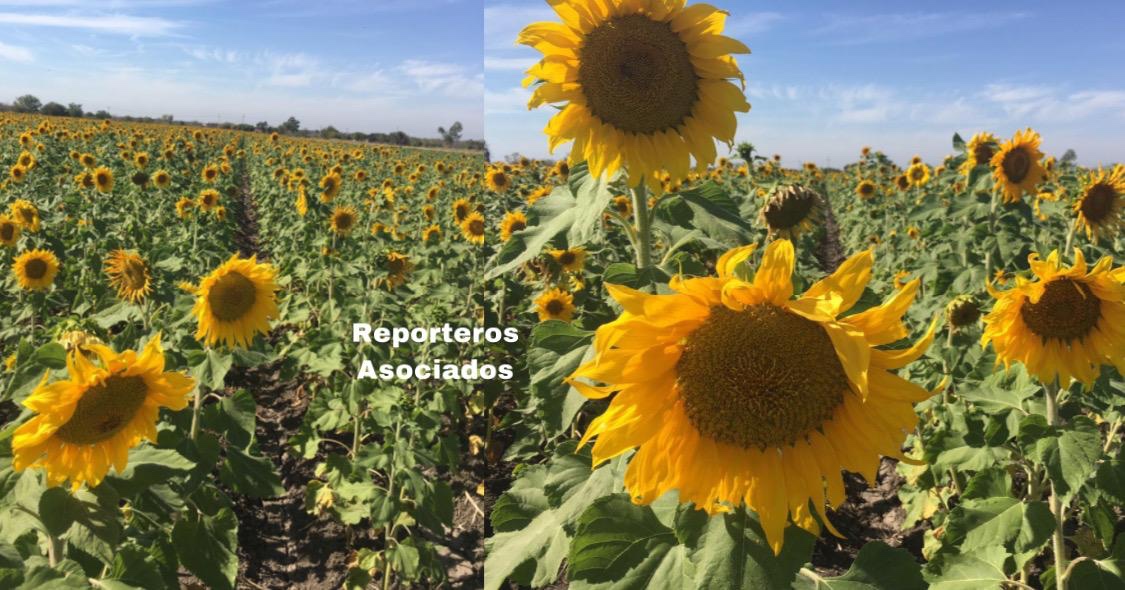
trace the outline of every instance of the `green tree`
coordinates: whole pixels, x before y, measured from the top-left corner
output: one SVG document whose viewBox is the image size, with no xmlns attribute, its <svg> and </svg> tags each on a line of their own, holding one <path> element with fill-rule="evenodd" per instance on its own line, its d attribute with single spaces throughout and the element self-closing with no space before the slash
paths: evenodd
<svg viewBox="0 0 1125 590">
<path fill-rule="evenodd" d="M 13 108 L 18 112 L 29 113 L 38 112 L 42 104 L 40 100 L 33 95 L 27 94 L 14 99 Z"/>
</svg>

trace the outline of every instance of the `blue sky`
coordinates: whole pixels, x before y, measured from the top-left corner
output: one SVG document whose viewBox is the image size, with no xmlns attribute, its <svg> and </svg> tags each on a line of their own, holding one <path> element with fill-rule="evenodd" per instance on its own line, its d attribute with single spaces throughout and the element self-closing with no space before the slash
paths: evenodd
<svg viewBox="0 0 1125 590">
<path fill-rule="evenodd" d="M 963 2 L 923 3 L 882 1 L 804 2 L 709 0 L 730 13 L 727 33 L 745 42 L 754 53 L 737 57 L 747 79 L 751 112 L 739 117 L 738 141 L 749 140 L 765 155 L 780 153 L 786 166 L 812 161 L 822 165 L 841 165 L 855 160 L 862 145 L 871 145 L 901 162 L 918 153 L 933 163 L 951 151 L 950 140 L 956 130 L 967 139 L 974 131 L 987 130 L 1008 138 L 1017 129 L 1031 125 L 1043 135 L 1045 151 L 1058 154 L 1073 147 L 1083 165 L 1125 161 L 1125 79 L 1119 66 L 1125 53 L 1125 2 Z M 486 137 L 495 159 L 516 151 L 534 157 L 548 156 L 543 128 L 553 109 L 526 110 L 527 92 L 519 88 L 523 70 L 537 59 L 538 52 L 512 44 L 524 24 L 555 18 L 543 0 L 485 0 Z"/>
<path fill-rule="evenodd" d="M 0 0 L 0 101 L 7 102 L 28 91 L 44 101 L 78 102 L 88 110 L 107 109 L 116 114 L 151 115 L 173 114 L 177 119 L 278 124 L 292 114 L 311 129 L 331 124 L 344 131 L 401 131 L 420 136 L 437 136 L 436 128 L 461 120 L 466 138 L 483 138 L 482 0 L 133 0 Z"/>
</svg>

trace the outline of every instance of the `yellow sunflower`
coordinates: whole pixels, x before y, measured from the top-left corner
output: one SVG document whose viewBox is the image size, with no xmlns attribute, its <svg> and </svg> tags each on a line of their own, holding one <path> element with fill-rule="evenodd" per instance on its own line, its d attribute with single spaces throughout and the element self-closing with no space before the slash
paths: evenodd
<svg viewBox="0 0 1125 590">
<path fill-rule="evenodd" d="M 487 171 L 485 179 L 487 187 L 494 192 L 503 192 L 507 190 L 511 182 L 504 170 L 497 168 L 492 168 Z"/>
<path fill-rule="evenodd" d="M 638 2 L 631 0 L 553 0 L 549 3 L 563 22 L 541 22 L 527 26 L 517 40 L 543 53 L 545 57 L 528 71 L 524 86 L 536 85 L 528 108 L 566 102 L 545 128 L 551 150 L 568 141 L 575 141 L 569 156 L 571 165 L 586 160 L 594 177 L 626 168 L 632 186 L 645 182 L 654 190 L 658 188 L 657 171 L 669 170 L 674 180 L 687 177 L 693 155 L 699 172 L 716 159 L 715 139 L 732 146 L 736 125 L 735 112 L 747 112 L 750 107 L 739 87 L 729 80 L 745 80 L 731 54 L 750 52 L 741 41 L 721 35 L 728 14 L 704 3 L 685 7 L 683 2 Z"/>
<path fill-rule="evenodd" d="M 79 161 L 85 168 L 92 169 L 96 166 L 96 158 L 92 154 L 84 153 L 79 156 Z"/>
<path fill-rule="evenodd" d="M 333 171 L 321 178 L 319 185 L 323 191 L 320 197 L 320 201 L 327 203 L 334 199 L 339 192 L 342 182 L 342 177 Z"/>
<path fill-rule="evenodd" d="M 60 264 L 54 253 L 46 250 L 36 249 L 23 252 L 13 262 L 12 270 L 20 287 L 25 290 L 40 291 L 47 290 L 52 284 L 59 270 Z"/>
<path fill-rule="evenodd" d="M 752 280 L 743 264 L 755 246 L 731 249 L 717 261 L 717 277 L 673 278 L 670 295 L 651 295 L 621 286 L 606 286 L 624 310 L 620 317 L 596 330 L 596 358 L 578 368 L 568 381 L 590 399 L 615 395 L 606 412 L 589 424 L 581 443 L 596 437 L 592 456 L 597 464 L 637 447 L 625 475 L 625 486 L 635 503 L 648 504 L 675 488 L 681 500 L 714 515 L 744 503 L 758 513 L 769 544 L 779 553 L 788 518 L 801 528 L 818 534 L 818 519 L 834 530 L 824 515 L 826 505 L 836 507 L 846 498 L 840 470 L 855 471 L 874 483 L 881 454 L 902 459 L 901 445 L 917 419 L 911 404 L 931 396 L 929 391 L 893 373 L 922 355 L 932 341 L 937 322 L 912 347 L 897 349 L 878 348 L 909 336 L 902 319 L 920 285 L 915 280 L 881 305 L 844 317 L 861 296 L 870 278 L 873 256 L 871 249 L 849 258 L 834 273 L 811 286 L 799 299 L 793 300 L 794 248 L 787 239 L 770 243 Z"/>
<path fill-rule="evenodd" d="M 1017 131 L 1011 141 L 1005 142 L 998 152 L 993 155 L 991 163 L 996 186 L 1002 193 L 1004 203 L 1019 203 L 1024 193 L 1036 194 L 1036 187 L 1046 174 L 1040 160 L 1043 155 L 1039 148 L 1042 138 L 1030 128 L 1023 131 Z"/>
<path fill-rule="evenodd" d="M 472 209 L 469 201 L 465 198 L 459 198 L 453 202 L 452 209 L 455 223 L 459 225 L 467 218 Z"/>
<path fill-rule="evenodd" d="M 22 229 L 30 233 L 38 232 L 40 228 L 40 214 L 38 208 L 32 203 L 24 199 L 18 199 L 11 204 L 9 210 L 10 216 L 21 225 Z"/>
<path fill-rule="evenodd" d="M 148 267 L 143 258 L 134 252 L 119 249 L 111 252 L 104 263 L 106 274 L 112 287 L 117 290 L 118 298 L 135 303 L 145 298 L 151 291 L 151 275 Z"/>
<path fill-rule="evenodd" d="M 911 186 L 916 187 L 920 187 L 926 184 L 929 180 L 931 175 L 930 168 L 922 162 L 918 162 L 913 164 L 907 169 L 906 176 Z"/>
<path fill-rule="evenodd" d="M 587 251 L 581 247 L 565 249 L 553 249 L 548 252 L 552 259 L 564 270 L 568 272 L 576 272 L 582 270 Z"/>
<path fill-rule="evenodd" d="M 350 206 L 339 206 L 334 209 L 329 222 L 331 231 L 338 235 L 343 236 L 349 235 L 357 224 L 358 220 L 358 214 L 355 208 Z"/>
<path fill-rule="evenodd" d="M 276 270 L 269 263 L 258 263 L 255 256 L 248 259 L 233 255 L 230 259 L 201 280 L 196 290 L 196 301 L 192 310 L 198 321 L 198 327 L 195 337 L 210 347 L 219 341 L 229 346 L 249 347 L 254 335 L 269 332 L 269 320 L 278 316 L 278 307 L 276 301 Z"/>
<path fill-rule="evenodd" d="M 68 379 L 48 384 L 47 375 L 23 405 L 38 414 L 16 430 L 12 442 L 14 469 L 41 468 L 45 470 L 48 486 L 58 486 L 69 480 L 72 491 L 85 484 L 94 488 L 102 481 L 111 466 L 120 474 L 127 466 L 129 450 L 143 440 L 156 441 L 160 408 L 180 410 L 186 407 L 188 395 L 196 385 L 193 379 L 181 373 L 165 371 L 165 361 L 159 335 L 151 340 L 140 354 L 132 350 L 116 353 L 105 345 L 93 344 L 87 346 L 99 362 L 95 364 L 79 351 L 73 352 L 67 356 Z"/>
<path fill-rule="evenodd" d="M 618 195 L 613 198 L 610 205 L 622 218 L 628 219 L 632 214 L 632 203 L 628 196 Z"/>
<path fill-rule="evenodd" d="M 571 321 L 575 310 L 573 303 L 573 297 L 569 292 L 555 288 L 544 292 L 535 300 L 536 308 L 540 321 L 554 320 Z"/>
<path fill-rule="evenodd" d="M 810 230 L 819 223 L 823 208 L 821 196 L 817 192 L 802 185 L 791 185 L 777 188 L 762 209 L 761 218 L 773 236 L 785 238 L 794 238 Z"/>
<path fill-rule="evenodd" d="M 114 173 L 108 168 L 103 166 L 95 169 L 93 173 L 95 187 L 99 192 L 106 193 L 112 191 L 114 184 Z"/>
<path fill-rule="evenodd" d="M 471 243 L 479 245 L 483 245 L 485 241 L 485 221 L 483 216 L 480 212 L 472 211 L 459 226 L 465 239 Z"/>
<path fill-rule="evenodd" d="M 152 177 L 153 183 L 159 188 L 164 189 L 170 186 L 172 178 L 170 173 L 164 170 L 157 170 Z"/>
<path fill-rule="evenodd" d="M 209 183 L 214 182 L 218 178 L 219 174 L 219 168 L 213 164 L 209 164 L 203 168 L 201 172 L 201 176 L 202 180 Z"/>
<path fill-rule="evenodd" d="M 27 168 L 16 163 L 15 165 L 11 166 L 9 172 L 9 177 L 12 182 L 19 183 L 26 179 L 28 172 Z"/>
<path fill-rule="evenodd" d="M 1084 228 L 1088 239 L 1105 236 L 1111 237 L 1115 235 L 1122 223 L 1121 212 L 1125 198 L 1125 166 L 1119 164 L 1108 173 L 1100 168 L 1096 174 L 1092 174 L 1088 180 L 1081 196 L 1074 204 L 1073 208 L 1077 217 L 1075 221 L 1076 228 Z"/>
<path fill-rule="evenodd" d="M 407 274 L 415 267 L 407 255 L 392 251 L 387 254 L 383 261 L 383 269 L 385 274 L 379 281 L 390 290 L 392 290 L 405 282 Z"/>
<path fill-rule="evenodd" d="M 979 132 L 974 135 L 967 144 L 966 151 L 966 159 L 960 167 L 960 171 L 966 176 L 978 165 L 990 165 L 993 157 L 999 148 L 998 142 L 996 138 L 993 134 L 986 132 Z"/>
<path fill-rule="evenodd" d="M 6 247 L 15 247 L 21 235 L 21 225 L 14 219 L 4 214 L 0 214 L 0 244 Z"/>
<path fill-rule="evenodd" d="M 205 189 L 199 193 L 198 206 L 202 211 L 209 212 L 217 206 L 220 200 L 220 193 L 214 189 Z"/>
<path fill-rule="evenodd" d="M 1114 275 L 1111 257 L 1105 256 L 1089 269 L 1081 250 L 1075 248 L 1075 262 L 1069 269 L 1061 267 L 1058 251 L 1053 251 L 1044 262 L 1036 252 L 1029 255 L 1029 266 L 1036 279 L 1030 280 L 1017 276 L 1013 289 L 1001 292 L 988 285 L 988 291 L 997 301 L 984 320 L 986 326 L 981 345 L 993 344 L 998 363 L 1020 362 L 1043 383 L 1057 382 L 1066 388 L 1073 378 L 1089 387 L 1098 376 L 1101 365 L 1115 365 L 1119 372 L 1125 373 L 1125 286 Z"/>
<path fill-rule="evenodd" d="M 512 234 L 526 229 L 527 225 L 527 218 L 522 212 L 516 211 L 511 211 L 506 213 L 501 222 L 501 240 L 506 242 L 511 238 Z"/>
<path fill-rule="evenodd" d="M 859 182 L 856 187 L 855 192 L 858 197 L 863 200 L 868 200 L 875 196 L 876 190 L 876 186 L 872 181 L 864 179 Z"/>
<path fill-rule="evenodd" d="M 196 204 L 194 200 L 186 196 L 184 196 L 177 201 L 175 205 L 177 216 L 181 219 L 186 219 L 191 215 L 195 208 Z"/>
<path fill-rule="evenodd" d="M 436 224 L 434 224 L 424 230 L 422 236 L 422 243 L 435 243 L 441 240 L 441 228 Z"/>
</svg>

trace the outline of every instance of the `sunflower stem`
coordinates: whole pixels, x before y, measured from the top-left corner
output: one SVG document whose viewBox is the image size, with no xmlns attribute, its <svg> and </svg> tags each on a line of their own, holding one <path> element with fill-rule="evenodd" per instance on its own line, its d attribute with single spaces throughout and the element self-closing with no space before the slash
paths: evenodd
<svg viewBox="0 0 1125 590">
<path fill-rule="evenodd" d="M 1064 252 L 1070 252 L 1074 236 L 1076 231 L 1077 223 L 1072 224 L 1067 234 L 1064 248 Z"/>
<path fill-rule="evenodd" d="M 48 553 L 49 565 L 53 567 L 57 566 L 62 556 L 65 547 L 61 539 L 55 535 L 48 533 Z"/>
<path fill-rule="evenodd" d="M 1066 571 L 1067 559 L 1063 531 L 1065 520 L 1065 515 L 1061 501 L 1057 491 L 1055 482 L 1051 479 L 1050 486 L 1049 507 L 1055 518 L 1056 527 L 1053 536 L 1053 550 L 1055 561 L 1054 567 L 1057 590 L 1066 590 Z M 1057 400 L 1059 386 L 1057 380 L 1044 385 L 1046 401 L 1047 421 L 1049 426 L 1058 426 L 1060 422 Z"/>
<path fill-rule="evenodd" d="M 651 267 L 651 221 L 649 215 L 647 199 L 647 188 L 643 180 L 639 185 L 632 190 L 633 204 L 637 236 L 636 257 L 638 270 L 642 271 Z"/>
</svg>

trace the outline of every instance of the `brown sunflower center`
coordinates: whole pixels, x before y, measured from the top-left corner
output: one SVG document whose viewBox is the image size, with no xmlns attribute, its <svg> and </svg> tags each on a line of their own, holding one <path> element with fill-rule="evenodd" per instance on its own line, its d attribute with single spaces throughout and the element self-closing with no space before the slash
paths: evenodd
<svg viewBox="0 0 1125 590">
<path fill-rule="evenodd" d="M 992 146 L 987 143 L 981 143 L 973 148 L 973 155 L 974 161 L 978 164 L 986 164 L 990 162 L 994 153 Z"/>
<path fill-rule="evenodd" d="M 1080 204 L 1081 211 L 1086 220 L 1093 224 L 1098 224 L 1104 221 L 1110 216 L 1115 202 L 1118 197 L 1116 190 L 1107 183 L 1096 183 L 1088 189 Z"/>
<path fill-rule="evenodd" d="M 1037 303 L 1025 302 L 1020 309 L 1021 317 L 1029 329 L 1044 340 L 1051 339 L 1070 341 L 1080 339 L 1093 330 L 1101 317 L 1100 300 L 1085 283 L 1066 278 L 1058 278 L 1047 283 L 1042 295 Z"/>
<path fill-rule="evenodd" d="M 717 441 L 742 447 L 763 449 L 793 442 L 831 418 L 850 386 L 830 338 L 821 325 L 770 304 L 756 304 L 738 313 L 722 306 L 712 308 L 710 317 L 686 339 L 683 353 L 677 365 L 678 384 L 688 418 L 701 433 Z"/>
<path fill-rule="evenodd" d="M 579 81 L 591 112 L 603 121 L 623 131 L 648 134 L 677 127 L 690 115 L 698 97 L 698 80 L 686 44 L 667 22 L 656 22 L 644 15 L 635 14 L 612 18 L 587 34 L 580 52 Z"/>
<path fill-rule="evenodd" d="M 32 280 L 37 280 L 43 278 L 46 274 L 49 266 L 45 260 L 39 258 L 35 258 L 28 261 L 25 266 L 25 275 Z"/>
<path fill-rule="evenodd" d="M 564 266 L 573 264 L 575 261 L 575 254 L 570 251 L 564 251 L 559 255 L 558 262 Z"/>
<path fill-rule="evenodd" d="M 22 221 L 26 225 L 33 225 L 36 219 L 37 215 L 37 211 L 29 207 L 19 209 L 19 215 Z"/>
<path fill-rule="evenodd" d="M 875 189 L 874 185 L 869 183 L 864 183 L 860 185 L 860 193 L 865 196 L 873 194 Z"/>
<path fill-rule="evenodd" d="M 253 306 L 257 298 L 256 287 L 252 281 L 238 272 L 229 272 L 220 278 L 212 285 L 208 297 L 208 303 L 213 315 L 220 320 L 228 322 L 241 319 Z"/>
<path fill-rule="evenodd" d="M 911 170 L 911 176 L 913 180 L 921 180 L 924 176 L 925 172 L 921 167 L 916 167 Z"/>
<path fill-rule="evenodd" d="M 484 222 L 478 219 L 474 219 L 469 222 L 469 230 L 472 235 L 477 236 L 482 236 L 484 233 Z"/>
<path fill-rule="evenodd" d="M 552 316 L 557 316 L 561 314 L 564 310 L 564 305 L 562 301 L 558 299 L 551 299 L 546 303 L 545 308 L 548 313 Z"/>
<path fill-rule="evenodd" d="M 510 223 L 509 231 L 512 233 L 515 233 L 526 229 L 526 222 L 522 220 L 515 220 Z"/>
<path fill-rule="evenodd" d="M 113 375 L 109 377 L 103 382 L 87 390 L 78 402 L 71 418 L 56 431 L 56 436 L 68 443 L 80 445 L 89 445 L 98 443 L 113 437 L 131 421 L 143 404 L 147 395 L 147 385 L 142 377 Z"/>
<path fill-rule="evenodd" d="M 124 279 L 124 283 L 130 290 L 138 290 L 143 288 L 146 284 L 148 280 L 148 276 L 147 269 L 143 260 L 136 258 L 128 258 L 122 265 L 122 270 L 121 274 Z"/>
<path fill-rule="evenodd" d="M 795 188 L 786 191 L 774 197 L 766 206 L 763 212 L 764 217 L 769 227 L 774 230 L 786 230 L 797 226 L 808 218 L 816 206 L 817 202 L 817 195 L 812 191 Z"/>
<path fill-rule="evenodd" d="M 350 213 L 345 212 L 337 215 L 336 222 L 337 227 L 341 230 L 345 230 L 349 229 L 354 225 L 355 219 Z"/>
<path fill-rule="evenodd" d="M 1023 148 L 1018 147 L 1008 152 L 1004 157 L 1002 161 L 1002 168 L 1005 176 L 1010 182 L 1020 183 L 1027 177 L 1032 165 L 1031 155 Z"/>
<path fill-rule="evenodd" d="M 0 241 L 7 242 L 13 241 L 15 237 L 15 224 L 8 222 L 0 224 Z"/>
</svg>

